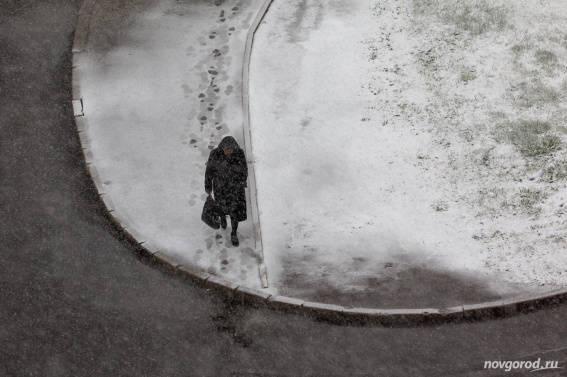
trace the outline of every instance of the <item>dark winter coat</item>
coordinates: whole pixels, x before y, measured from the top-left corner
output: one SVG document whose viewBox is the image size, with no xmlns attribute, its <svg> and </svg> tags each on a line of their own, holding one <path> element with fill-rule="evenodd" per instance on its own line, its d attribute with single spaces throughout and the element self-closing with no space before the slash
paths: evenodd
<svg viewBox="0 0 567 377">
<path fill-rule="evenodd" d="M 211 151 L 207 164 L 205 176 L 205 191 L 209 193 L 213 192 L 215 200 L 224 214 L 229 215 L 239 221 L 243 221 L 247 219 L 246 210 L 246 201 L 245 190 L 248 172 L 244 151 L 240 147 L 233 137 L 227 136 L 221 142 L 218 147 Z M 233 150 L 232 156 L 224 156 L 224 150 Z"/>
</svg>

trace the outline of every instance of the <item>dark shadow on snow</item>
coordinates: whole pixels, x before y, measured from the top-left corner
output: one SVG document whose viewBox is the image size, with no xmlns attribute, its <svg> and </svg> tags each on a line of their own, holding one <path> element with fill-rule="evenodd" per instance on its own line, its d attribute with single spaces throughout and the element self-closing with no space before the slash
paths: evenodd
<svg viewBox="0 0 567 377">
<path fill-rule="evenodd" d="M 354 278 L 348 282 L 348 286 L 355 286 L 360 288 L 338 288 L 325 277 L 316 278 L 312 275 L 300 273 L 286 275 L 283 280 L 280 294 L 310 301 L 339 305 L 349 308 L 357 307 L 386 309 L 413 308 L 444 308 L 467 304 L 472 304 L 503 299 L 502 295 L 493 292 L 480 278 L 415 266 L 401 268 L 394 264 L 387 264 L 383 266 L 387 273 Z"/>
</svg>

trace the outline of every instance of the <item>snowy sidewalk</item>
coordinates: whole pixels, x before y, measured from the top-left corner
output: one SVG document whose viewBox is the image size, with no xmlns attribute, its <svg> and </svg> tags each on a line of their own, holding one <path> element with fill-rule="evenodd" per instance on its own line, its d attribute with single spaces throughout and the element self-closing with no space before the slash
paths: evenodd
<svg viewBox="0 0 567 377">
<path fill-rule="evenodd" d="M 213 231 L 199 219 L 205 198 L 204 185 L 205 166 L 210 150 L 216 146 L 225 135 L 232 135 L 243 148 L 241 84 L 243 55 L 248 30 L 262 3 L 236 0 L 209 2 L 182 3 L 174 1 L 152 1 L 141 3 L 119 3 L 99 0 L 91 17 L 88 43 L 85 52 L 78 55 L 80 84 L 90 154 L 104 185 L 105 197 L 113 203 L 114 213 L 127 221 L 134 230 L 162 252 L 185 264 L 189 263 L 238 284 L 261 289 L 251 221 L 243 222 L 239 228 L 240 247 L 234 248 L 230 242 L 230 229 Z"/>
</svg>

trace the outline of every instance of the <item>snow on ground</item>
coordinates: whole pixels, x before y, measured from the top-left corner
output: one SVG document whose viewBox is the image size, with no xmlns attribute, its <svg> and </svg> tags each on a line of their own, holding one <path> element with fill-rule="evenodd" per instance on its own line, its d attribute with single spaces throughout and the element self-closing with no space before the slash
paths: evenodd
<svg viewBox="0 0 567 377">
<path fill-rule="evenodd" d="M 207 227 L 199 218 L 205 198 L 204 183 L 205 163 L 211 150 L 225 135 L 232 135 L 243 146 L 241 83 L 242 60 L 247 31 L 261 4 L 236 0 L 184 4 L 176 1 L 117 2 L 99 1 L 92 17 L 87 51 L 79 56 L 80 84 L 91 151 L 108 195 L 116 206 L 116 212 L 123 216 L 149 242 L 163 252 L 246 286 L 260 288 L 259 274 L 251 221 L 243 222 L 239 228 L 240 247 L 234 248 L 229 241 L 230 229 L 215 231 Z"/>
<path fill-rule="evenodd" d="M 352 293 L 374 289 L 369 282 L 374 277 L 392 277 L 391 269 L 419 269 L 481 277 L 490 291 L 503 296 L 566 286 L 566 273 L 564 200 L 567 196 L 565 157 L 565 106 L 567 38 L 565 5 L 560 1 L 515 0 L 501 4 L 477 0 L 468 2 L 435 0 L 429 2 L 360 0 L 355 2 L 275 0 L 256 35 L 251 62 L 250 101 L 252 138 L 265 258 L 271 281 L 281 293 L 311 298 L 318 293 L 307 286 Z"/>
<path fill-rule="evenodd" d="M 263 240 L 270 292 L 347 305 L 403 307 L 448 306 L 564 286 L 566 269 L 564 207 L 567 158 L 565 151 L 567 33 L 564 6 L 558 1 L 518 0 L 501 4 L 483 1 L 355 1 L 275 0 L 256 35 L 251 63 L 250 102 L 252 137 Z M 143 236 L 162 251 L 243 285 L 260 288 L 251 220 L 239 227 L 240 248 L 225 244 L 229 231 L 213 231 L 200 221 L 205 162 L 210 150 L 228 133 L 242 144 L 241 65 L 246 33 L 261 4 L 235 0 L 184 4 L 176 1 L 115 2 L 99 0 L 92 18 L 87 51 L 77 57 L 89 145 L 107 193 L 119 213 Z"/>
</svg>

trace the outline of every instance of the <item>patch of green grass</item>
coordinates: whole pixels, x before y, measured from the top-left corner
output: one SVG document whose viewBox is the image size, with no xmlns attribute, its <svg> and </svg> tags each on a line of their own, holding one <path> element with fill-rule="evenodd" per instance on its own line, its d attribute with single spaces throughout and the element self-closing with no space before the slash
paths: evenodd
<svg viewBox="0 0 567 377">
<path fill-rule="evenodd" d="M 480 165 L 488 167 L 490 165 L 491 157 L 491 153 L 494 148 L 492 147 L 488 147 L 490 148 L 484 148 L 476 151 L 475 153 L 477 157 L 476 160 L 479 164 Z"/>
<path fill-rule="evenodd" d="M 449 207 L 447 203 L 445 201 L 441 200 L 438 201 L 432 204 L 432 206 L 435 210 L 436 211 L 440 212 L 444 211 L 447 211 Z"/>
<path fill-rule="evenodd" d="M 539 205 L 549 196 L 545 191 L 535 188 L 521 188 L 510 196 L 504 194 L 499 197 L 503 199 L 499 203 L 499 208 L 494 209 L 496 213 L 501 214 L 505 212 L 516 214 L 521 213 L 529 215 L 538 215 L 543 211 Z M 485 201 L 484 206 L 487 207 L 486 199 Z"/>
<path fill-rule="evenodd" d="M 540 189 L 532 188 L 520 188 L 518 192 L 517 196 L 519 200 L 519 206 L 526 211 L 531 213 L 534 212 L 538 212 L 538 207 L 535 207 L 535 205 L 540 203 L 547 198 L 547 194 Z"/>
<path fill-rule="evenodd" d="M 480 0 L 413 0 L 414 12 L 417 15 L 428 15 L 435 16 L 445 23 L 453 25 L 458 28 L 474 35 L 478 35 L 491 30 L 502 30 L 507 26 L 510 12 L 506 6 L 494 4 L 494 1 Z"/>
<path fill-rule="evenodd" d="M 559 59 L 555 52 L 548 50 L 539 49 L 535 51 L 534 56 L 538 64 L 540 65 L 547 76 L 553 76 L 556 69 L 559 65 Z"/>
<path fill-rule="evenodd" d="M 511 47 L 512 52 L 516 53 L 517 54 L 523 53 L 531 48 L 531 44 L 525 41 L 521 41 L 523 42 L 520 42 Z"/>
<path fill-rule="evenodd" d="M 546 168 L 544 178 L 546 181 L 551 182 L 562 180 L 567 178 L 567 161 L 557 161 Z"/>
<path fill-rule="evenodd" d="M 556 103 L 560 98 L 560 93 L 555 88 L 545 85 L 538 81 L 530 83 L 524 82 L 518 84 L 518 88 L 520 91 L 518 98 L 520 106 L 528 108 L 532 107 L 535 105 L 539 105 L 547 103 Z"/>
<path fill-rule="evenodd" d="M 475 71 L 465 70 L 463 72 L 462 70 L 460 77 L 461 81 L 465 82 L 466 83 L 469 81 L 471 81 L 477 78 Z"/>
<path fill-rule="evenodd" d="M 546 133 L 551 130 L 551 126 L 549 122 L 544 121 L 532 120 L 522 121 L 517 124 L 516 128 L 518 132 L 526 133 L 538 135 Z"/>
<path fill-rule="evenodd" d="M 560 149 L 562 145 L 562 141 L 560 137 L 551 132 L 552 128 L 548 122 L 529 120 L 531 121 L 522 121 L 510 124 L 504 124 L 496 128 L 493 132 L 495 140 L 499 142 L 508 142 L 515 146 L 524 156 L 530 157 L 543 155 L 551 152 Z"/>
<path fill-rule="evenodd" d="M 551 51 L 538 49 L 534 54 L 537 61 L 543 64 L 548 64 L 553 63 L 557 61 L 557 57 L 555 53 Z"/>
<path fill-rule="evenodd" d="M 546 154 L 559 149 L 561 145 L 561 139 L 556 135 L 551 134 L 547 134 L 539 137 L 532 135 L 528 135 L 525 139 L 521 140 L 520 150 L 524 155 L 529 156 L 537 156 L 541 155 Z"/>
</svg>

